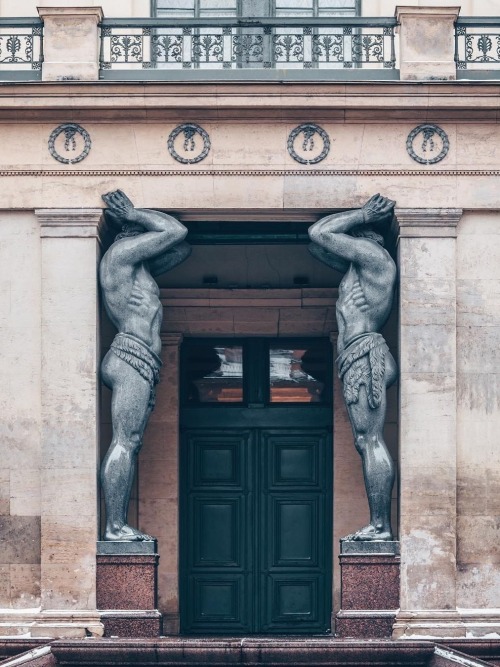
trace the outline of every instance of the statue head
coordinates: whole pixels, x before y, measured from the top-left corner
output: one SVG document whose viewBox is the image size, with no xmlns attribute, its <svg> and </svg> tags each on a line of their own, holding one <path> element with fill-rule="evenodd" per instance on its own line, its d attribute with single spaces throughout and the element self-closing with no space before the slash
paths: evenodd
<svg viewBox="0 0 500 667">
<path fill-rule="evenodd" d="M 384 237 L 379 233 L 371 226 L 360 226 L 353 229 L 350 233 L 353 237 L 362 238 L 366 238 L 376 242 L 383 247 L 385 244 Z"/>
<path fill-rule="evenodd" d="M 126 223 L 121 226 L 121 230 L 116 235 L 113 242 L 126 238 L 134 237 L 141 234 L 145 231 L 141 226 L 133 224 Z"/>
</svg>

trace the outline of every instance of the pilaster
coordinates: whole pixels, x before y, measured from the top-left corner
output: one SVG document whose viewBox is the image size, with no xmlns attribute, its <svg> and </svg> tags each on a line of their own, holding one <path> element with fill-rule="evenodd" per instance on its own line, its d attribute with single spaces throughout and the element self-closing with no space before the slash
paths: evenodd
<svg viewBox="0 0 500 667">
<path fill-rule="evenodd" d="M 394 637 L 434 636 L 439 637 L 461 636 L 465 634 L 456 606 L 456 461 L 457 457 L 456 434 L 457 424 L 456 365 L 456 228 L 462 213 L 461 209 L 400 209 L 395 212 L 399 224 L 400 319 L 400 484 L 401 606 L 394 628 Z"/>
<path fill-rule="evenodd" d="M 98 515 L 97 475 L 98 451 L 98 404 L 99 322 L 97 269 L 100 254 L 98 240 L 102 211 L 98 209 L 44 209 L 35 211 L 40 226 L 41 246 L 41 299 L 42 333 L 41 404 L 42 418 L 41 441 L 41 509 L 41 565 L 42 615 L 35 623 L 39 634 L 46 636 L 85 636 L 87 631 L 99 633 L 102 629 L 96 609 L 96 580 L 95 563 Z"/>
</svg>

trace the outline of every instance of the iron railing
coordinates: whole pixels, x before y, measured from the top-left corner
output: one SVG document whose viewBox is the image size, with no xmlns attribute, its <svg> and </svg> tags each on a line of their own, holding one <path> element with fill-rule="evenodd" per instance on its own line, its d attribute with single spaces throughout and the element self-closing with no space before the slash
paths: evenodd
<svg viewBox="0 0 500 667">
<path fill-rule="evenodd" d="M 211 19 L 105 19 L 101 25 L 101 46 L 100 65 L 101 79 L 187 79 L 197 75 L 201 78 L 275 78 L 283 76 L 301 78 L 307 69 L 307 77 L 348 78 L 397 78 L 394 39 L 395 20 L 391 18 L 325 18 L 305 19 L 301 18 Z"/>
<path fill-rule="evenodd" d="M 36 18 L 0 18 L 0 79 L 7 80 L 12 79 L 21 80 L 19 79 L 32 80 L 41 78 L 41 73 L 43 58 L 43 22 Z"/>
<path fill-rule="evenodd" d="M 500 78 L 500 17 L 463 17 L 457 19 L 455 27 L 455 60 L 457 68 L 457 78 Z"/>
</svg>

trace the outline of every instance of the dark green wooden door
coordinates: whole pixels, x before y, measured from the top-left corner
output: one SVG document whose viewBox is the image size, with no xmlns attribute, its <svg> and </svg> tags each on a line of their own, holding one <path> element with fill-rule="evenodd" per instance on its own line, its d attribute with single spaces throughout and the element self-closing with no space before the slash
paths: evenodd
<svg viewBox="0 0 500 667">
<path fill-rule="evenodd" d="M 331 394 L 327 382 L 320 382 L 309 359 L 306 372 L 293 367 L 293 358 L 283 341 L 279 343 L 280 356 L 272 369 L 269 359 L 273 342 L 254 340 L 240 342 L 238 351 L 225 356 L 240 357 L 241 371 L 238 376 L 231 360 L 226 382 L 218 370 L 198 379 L 195 393 L 188 385 L 200 371 L 199 358 L 211 359 L 204 342 L 188 342 L 183 355 L 186 382 L 183 393 L 185 400 L 181 418 L 181 623 L 183 632 L 201 634 L 268 633 L 316 633 L 329 631 L 331 608 L 331 543 L 332 523 L 331 500 L 332 473 L 331 458 Z M 321 341 L 321 354 L 329 364 L 329 347 Z M 317 398 L 311 402 L 296 402 L 312 396 Z M 291 367 L 292 381 L 284 377 Z"/>
</svg>

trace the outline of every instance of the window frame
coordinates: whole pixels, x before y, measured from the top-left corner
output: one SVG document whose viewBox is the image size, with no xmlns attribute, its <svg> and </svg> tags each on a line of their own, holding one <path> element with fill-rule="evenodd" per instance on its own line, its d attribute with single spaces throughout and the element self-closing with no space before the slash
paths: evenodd
<svg viewBox="0 0 500 667">
<path fill-rule="evenodd" d="M 151 0 L 150 14 L 152 18 L 157 18 L 158 6 L 158 0 Z M 355 0 L 354 5 L 354 17 L 361 17 L 362 0 Z M 241 18 L 242 12 L 242 7 L 241 6 L 242 0 L 237 0 L 237 16 Z M 276 17 L 275 2 L 273 2 L 270 17 Z M 199 7 L 199 0 L 194 0 L 195 8 L 195 18 L 196 16 L 197 6 Z M 317 0 L 313 0 L 313 4 L 317 4 Z"/>
</svg>

